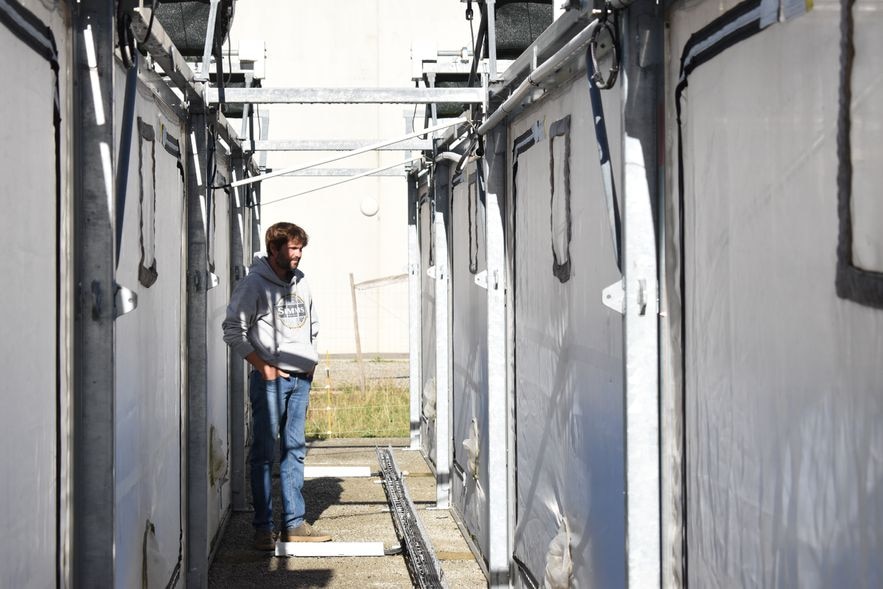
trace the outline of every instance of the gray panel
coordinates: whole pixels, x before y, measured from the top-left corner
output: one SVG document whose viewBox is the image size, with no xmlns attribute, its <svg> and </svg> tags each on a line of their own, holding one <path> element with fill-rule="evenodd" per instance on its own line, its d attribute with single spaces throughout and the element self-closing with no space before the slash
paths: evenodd
<svg viewBox="0 0 883 589">
<path fill-rule="evenodd" d="M 0 415 L 0 428 L 4 435 L 0 451 L 0 479 L 2 483 L 0 518 L 7 532 L 0 540 L 0 564 L 4 585 L 19 587 L 45 587 L 54 585 L 56 572 L 52 556 L 56 542 L 56 429 L 61 426 L 56 421 L 56 318 L 59 311 L 56 296 L 56 258 L 55 147 L 52 114 L 54 79 L 49 63 L 0 24 L 0 75 L 9 85 L 3 92 L 4 108 L 16 116 L 8 116 L 0 129 L 0 161 L 4 161 L 4 185 L 0 199 L 6 212 L 0 225 L 0 269 L 5 284 L 0 316 L 6 334 L 0 359 L 3 378 L 4 411 Z"/>
<path fill-rule="evenodd" d="M 435 316 L 435 281 L 428 273 L 428 269 L 434 264 L 432 240 L 432 204 L 424 191 L 420 196 L 419 213 L 419 234 L 422 274 L 422 300 L 421 305 L 422 327 L 422 368 L 421 372 L 423 381 L 421 384 L 422 398 L 421 440 L 424 451 L 433 461 L 435 454 L 435 402 L 436 392 L 435 365 L 436 361 L 435 350 L 436 337 Z"/>
<path fill-rule="evenodd" d="M 462 181 L 453 187 L 452 218 L 452 257 L 451 276 L 452 280 L 453 444 L 453 462 L 463 473 L 465 484 L 458 485 L 455 478 L 455 504 L 468 528 L 485 556 L 489 552 L 487 528 L 487 452 L 487 291 L 475 283 L 475 275 L 486 268 L 484 204 L 479 194 L 475 166 L 471 163 L 462 174 Z M 473 421 L 478 432 L 477 459 L 470 456 L 463 443 L 474 439 Z"/>
<path fill-rule="evenodd" d="M 131 153 L 117 282 L 138 292 L 138 308 L 116 320 L 115 428 L 116 432 L 115 464 L 117 526 L 115 530 L 115 581 L 120 588 L 141 584 L 145 574 L 149 585 L 166 585 L 179 574 L 182 554 L 181 388 L 182 360 L 180 353 L 183 319 L 181 300 L 182 282 L 183 183 L 177 160 L 162 147 L 163 130 L 181 141 L 183 133 L 181 122 L 162 113 L 149 93 L 139 86 L 135 100 L 135 127 L 131 139 Z M 154 246 L 156 279 L 149 287 L 139 281 L 151 242 Z M 121 129 L 125 74 L 120 67 L 116 79 L 116 129 Z M 155 140 L 139 139 L 138 120 L 142 127 L 149 128 Z M 154 223 L 148 222 L 155 201 Z"/>
<path fill-rule="evenodd" d="M 837 87 L 826 72 L 837 72 L 838 10 L 837 2 L 822 1 L 808 14 L 772 26 L 731 47 L 691 73 L 683 104 L 684 222 L 685 386 L 688 583 L 693 586 L 877 587 L 883 582 L 883 569 L 877 556 L 883 549 L 883 435 L 879 426 L 883 415 L 883 312 L 837 298 L 834 283 L 837 241 L 836 178 Z M 678 53 L 689 36 L 719 14 L 717 2 L 678 8 L 671 16 L 672 50 Z M 878 167 L 874 172 L 877 186 L 883 180 Z"/>
<path fill-rule="evenodd" d="M 515 141 L 532 127 L 538 128 L 537 142 L 519 155 L 510 193 L 515 200 L 515 356 L 517 479 L 515 554 L 537 580 L 544 579 L 548 549 L 556 536 L 568 533 L 573 562 L 573 581 L 581 586 L 617 587 L 625 585 L 625 534 L 622 316 L 601 305 L 601 290 L 620 278 L 612 244 L 587 92 L 582 79 L 524 114 L 510 126 L 510 158 Z M 553 265 L 549 125 L 571 115 L 571 276 L 561 283 Z M 612 153 L 618 153 L 619 122 L 615 116 L 607 120 Z M 618 95 L 604 93 L 605 112 L 619 112 Z M 554 143 L 555 158 L 563 156 L 557 139 Z M 555 187 L 564 186 L 564 177 L 555 177 Z M 564 174 L 563 166 L 554 166 L 555 174 Z"/>
</svg>

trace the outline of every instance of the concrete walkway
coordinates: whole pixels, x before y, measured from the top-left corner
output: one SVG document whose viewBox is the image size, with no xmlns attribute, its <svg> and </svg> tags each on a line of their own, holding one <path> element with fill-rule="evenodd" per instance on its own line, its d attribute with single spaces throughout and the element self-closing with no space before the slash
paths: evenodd
<svg viewBox="0 0 883 589">
<path fill-rule="evenodd" d="M 218 589 L 256 587 L 406 588 L 412 586 L 404 556 L 321 558 L 292 557 L 280 558 L 252 549 L 251 511 L 244 513 L 233 513 L 210 570 L 209 587 Z M 401 447 L 407 440 L 335 440 L 311 443 L 306 465 L 369 466 L 372 472 L 379 472 L 374 445 L 393 445 L 395 458 L 399 468 L 408 474 L 405 480 L 411 497 L 441 564 L 451 589 L 487 587 L 485 578 L 448 510 L 434 510 L 435 492 L 434 478 L 421 454 Z M 309 479 L 305 482 L 304 493 L 307 506 L 307 520 L 322 530 L 331 533 L 336 541 L 382 541 L 387 548 L 399 546 L 384 490 L 377 477 L 343 479 L 335 478 Z M 277 488 L 273 499 L 278 511 L 279 500 Z M 278 476 L 273 480 L 278 486 Z"/>
</svg>

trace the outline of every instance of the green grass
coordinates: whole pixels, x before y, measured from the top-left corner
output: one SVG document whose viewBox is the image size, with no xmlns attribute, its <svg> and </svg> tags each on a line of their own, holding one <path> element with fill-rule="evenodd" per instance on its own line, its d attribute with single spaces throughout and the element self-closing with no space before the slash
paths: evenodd
<svg viewBox="0 0 883 589">
<path fill-rule="evenodd" d="M 314 387 L 311 393 L 306 426 L 306 436 L 321 439 L 342 438 L 405 437 L 409 436 L 409 389 L 385 385 L 369 384 L 366 392 L 362 393 L 358 386 L 346 386 L 339 390 L 332 391 Z"/>
</svg>

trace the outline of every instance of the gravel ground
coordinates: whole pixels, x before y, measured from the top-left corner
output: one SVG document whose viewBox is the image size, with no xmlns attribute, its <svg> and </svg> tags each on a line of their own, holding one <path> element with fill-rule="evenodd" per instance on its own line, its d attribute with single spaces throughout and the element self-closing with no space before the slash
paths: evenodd
<svg viewBox="0 0 883 589">
<path fill-rule="evenodd" d="M 361 368 L 364 372 L 367 386 L 378 385 L 405 389 L 409 388 L 409 361 L 405 359 L 389 359 L 365 358 L 361 363 Z M 316 371 L 313 386 L 323 388 L 327 385 L 333 389 L 348 386 L 358 386 L 360 381 L 360 363 L 354 359 L 324 358 L 319 361 Z"/>
</svg>

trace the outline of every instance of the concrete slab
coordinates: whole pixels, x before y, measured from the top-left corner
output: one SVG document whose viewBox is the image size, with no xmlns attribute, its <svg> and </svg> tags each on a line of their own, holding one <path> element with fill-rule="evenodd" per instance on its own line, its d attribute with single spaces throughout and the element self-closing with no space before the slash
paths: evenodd
<svg viewBox="0 0 883 589">
<path fill-rule="evenodd" d="M 408 588 L 412 585 L 403 555 L 372 557 L 275 557 L 270 553 L 252 550 L 251 512 L 233 513 L 209 573 L 209 587 L 221 589 L 247 587 Z M 393 445 L 396 462 L 401 470 L 412 473 L 404 479 L 451 588 L 486 588 L 486 580 L 448 510 L 426 509 L 434 505 L 435 486 L 431 471 L 420 453 L 399 447 L 409 441 L 396 440 L 333 440 L 311 443 L 306 465 L 368 465 L 372 472 L 379 472 L 374 445 Z M 325 477 L 305 481 L 304 492 L 307 505 L 307 520 L 322 530 L 332 534 L 335 542 L 382 542 L 387 548 L 399 546 L 386 498 L 378 477 L 362 478 Z M 274 504 L 279 505 L 278 478 L 274 478 Z"/>
</svg>

